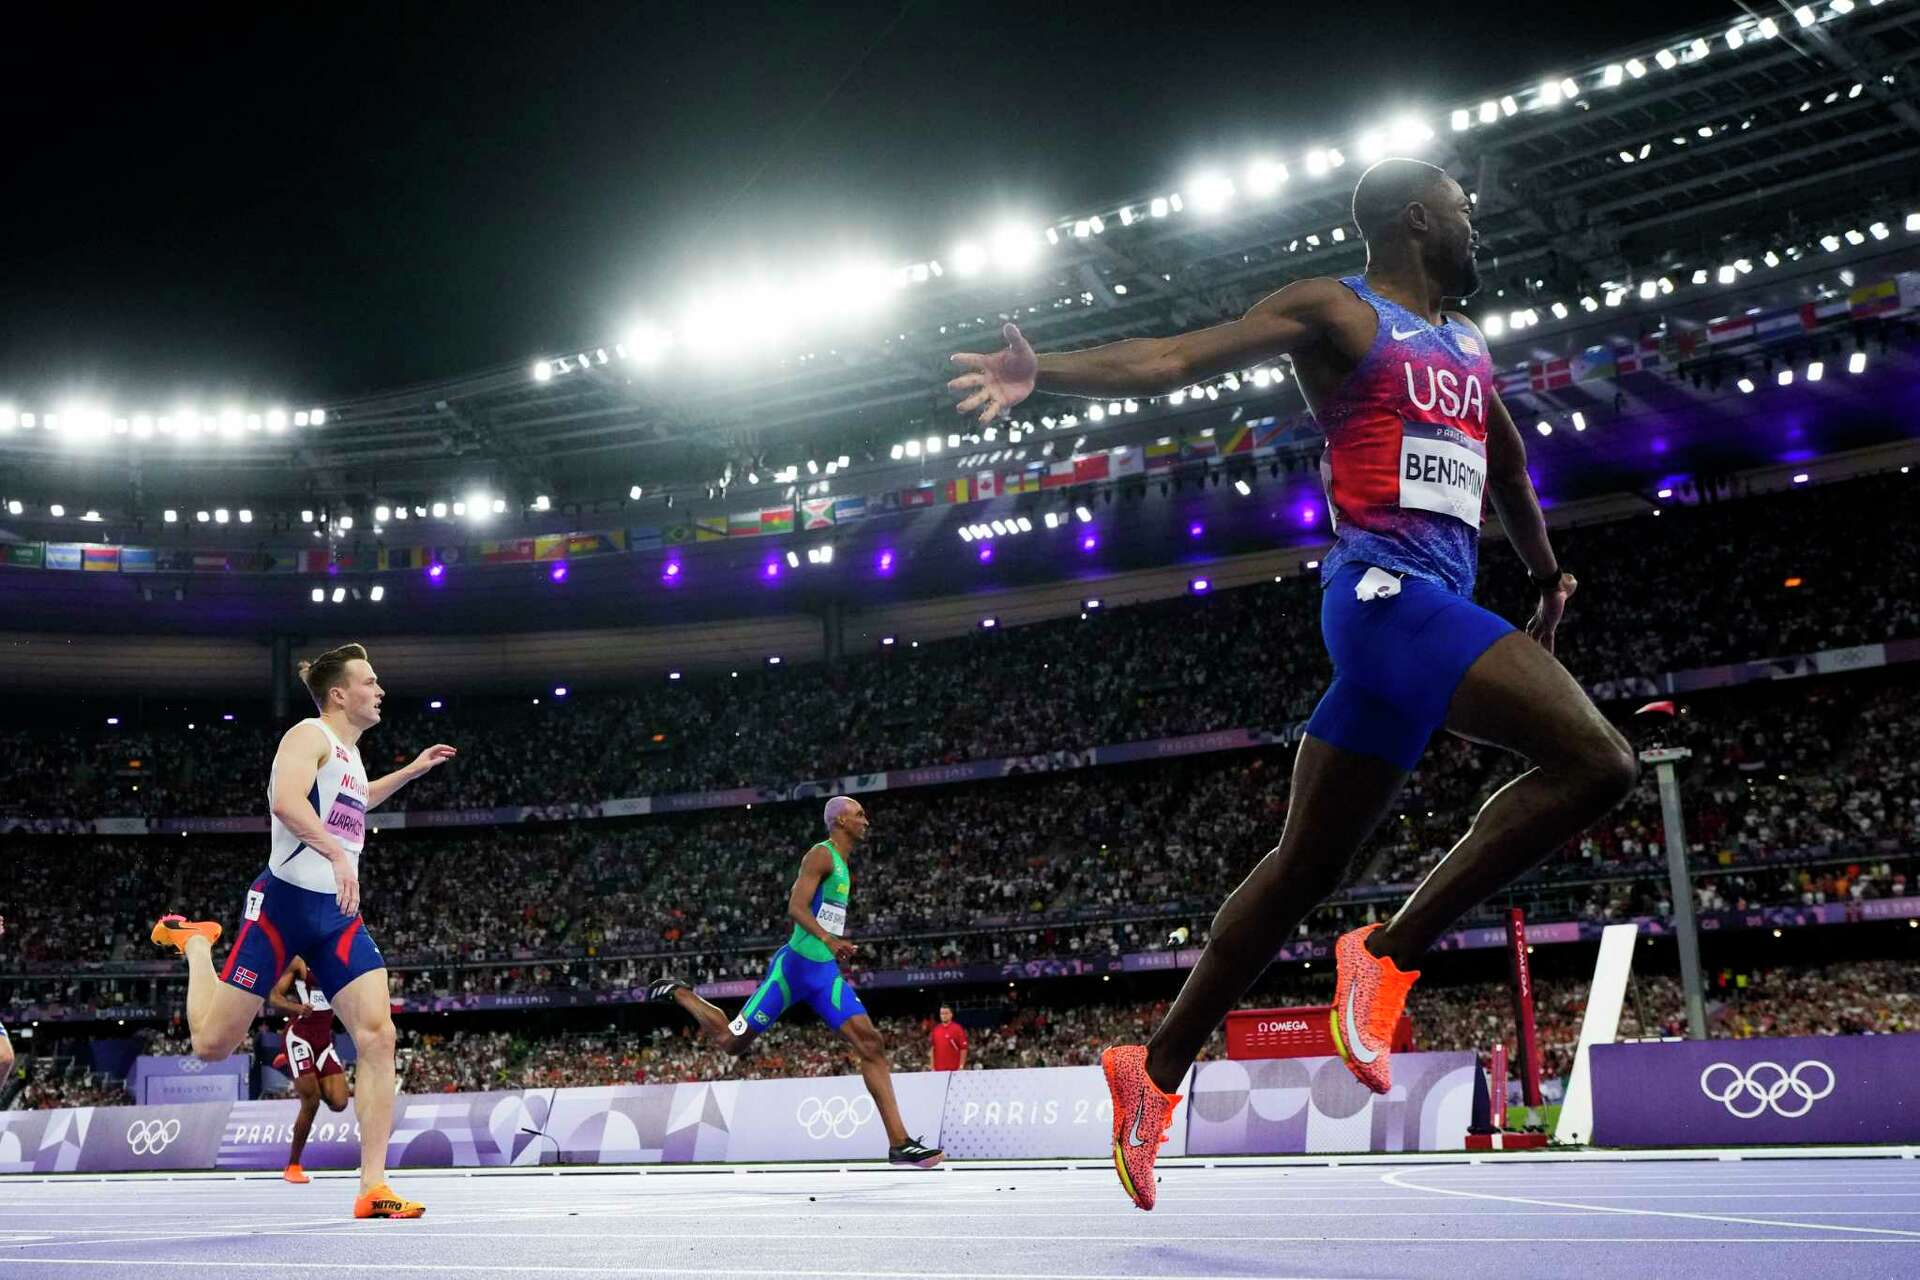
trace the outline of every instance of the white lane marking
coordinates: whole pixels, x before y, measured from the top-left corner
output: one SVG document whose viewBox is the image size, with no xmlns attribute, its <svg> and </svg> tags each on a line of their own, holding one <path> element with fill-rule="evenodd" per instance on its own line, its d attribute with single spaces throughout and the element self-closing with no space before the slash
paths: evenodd
<svg viewBox="0 0 1920 1280">
<path fill-rule="evenodd" d="M 1401 1181 L 1402 1175 L 1396 1172 L 1382 1175 L 1381 1182 L 1406 1190 L 1427 1193 L 1437 1192 L 1453 1196 L 1556 1208 L 1588 1209 L 1592 1212 L 1719 1222 L 1753 1226 L 1785 1227 L 1806 1230 L 1891 1235 L 1920 1240 L 1920 1232 L 1891 1228 L 1858 1227 L 1841 1224 L 1810 1223 L 1732 1215 L 1709 1214 L 1603 1205 L 1588 1205 L 1559 1200 L 1510 1196 L 1448 1188 L 1427 1187 Z"/>
</svg>

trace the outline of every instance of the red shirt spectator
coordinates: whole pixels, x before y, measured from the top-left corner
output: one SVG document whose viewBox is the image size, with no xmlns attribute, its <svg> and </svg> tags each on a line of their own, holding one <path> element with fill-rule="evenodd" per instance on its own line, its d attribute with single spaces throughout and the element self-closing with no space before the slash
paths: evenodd
<svg viewBox="0 0 1920 1280">
<path fill-rule="evenodd" d="M 939 1008 L 939 1024 L 932 1029 L 932 1071 L 956 1071 L 965 1069 L 968 1048 L 968 1038 L 964 1027 L 954 1021 L 953 1008 L 944 1005 Z"/>
</svg>

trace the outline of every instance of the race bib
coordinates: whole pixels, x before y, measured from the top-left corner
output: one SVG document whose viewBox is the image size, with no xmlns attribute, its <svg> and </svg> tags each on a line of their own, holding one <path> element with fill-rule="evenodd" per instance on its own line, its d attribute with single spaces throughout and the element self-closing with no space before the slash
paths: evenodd
<svg viewBox="0 0 1920 1280">
<path fill-rule="evenodd" d="M 365 822 L 365 806 L 356 798 L 342 790 L 336 797 L 325 822 L 326 828 L 356 848 L 364 842 Z"/>
<path fill-rule="evenodd" d="M 244 913 L 244 918 L 249 921 L 255 921 L 259 920 L 264 904 L 264 891 L 250 889 L 247 895 Z"/>
<path fill-rule="evenodd" d="M 836 937 L 843 935 L 846 921 L 846 908 L 844 904 L 832 903 L 823 903 L 815 916 L 823 929 Z"/>
<path fill-rule="evenodd" d="M 1457 428 L 1404 420 L 1399 471 L 1399 501 L 1401 508 L 1426 511 L 1453 517 L 1479 529 L 1486 472 L 1485 444 Z"/>
</svg>

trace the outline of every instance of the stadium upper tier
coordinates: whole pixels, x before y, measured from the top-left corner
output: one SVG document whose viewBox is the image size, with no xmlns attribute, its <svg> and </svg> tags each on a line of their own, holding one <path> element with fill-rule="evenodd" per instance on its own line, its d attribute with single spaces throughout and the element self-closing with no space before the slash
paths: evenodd
<svg viewBox="0 0 1920 1280">
<path fill-rule="evenodd" d="M 1709 397 L 1673 375 L 1719 369 L 1724 390 L 1818 330 L 1842 352 L 1915 303 L 1896 281 L 1920 245 L 1920 120 L 1904 78 L 1920 42 L 1920 8 L 1863 2 L 1808 7 L 1810 20 L 1745 18 L 1594 56 L 1588 65 L 1532 68 L 1524 81 L 1408 116 L 1357 122 L 1346 139 L 1291 138 L 1283 117 L 1258 153 L 1222 156 L 1147 188 L 1013 226 L 981 226 L 962 243 L 909 245 L 891 262 L 842 262 L 805 256 L 754 282 L 721 276 L 697 298 L 634 298 L 634 320 L 618 333 L 554 334 L 554 348 L 510 366 L 316 406 L 63 403 L 25 388 L 0 389 L 0 453 L 35 522 L 53 505 L 158 532 L 165 511 L 250 513 L 345 546 L 364 540 L 379 506 L 450 510 L 477 490 L 516 522 L 570 509 L 660 526 L 698 506 L 722 515 L 806 495 L 816 486 L 868 494 L 977 475 L 977 458 L 1021 452 L 1056 462 L 1084 435 L 1095 450 L 1218 425 L 1229 415 L 1290 417 L 1302 407 L 1284 367 L 1241 371 L 1161 400 L 1103 406 L 1040 400 L 993 436 L 962 425 L 942 390 L 951 351 L 995 342 L 1002 321 L 1018 318 L 1040 346 L 1057 349 L 1208 325 L 1299 277 L 1357 271 L 1365 260 L 1346 207 L 1356 173 L 1378 155 L 1409 151 L 1449 166 L 1476 195 L 1487 285 L 1472 303 L 1525 417 L 1612 413 L 1672 416 L 1698 410 Z M 1792 316 L 1792 326 L 1728 325 L 1753 314 Z M 1584 391 L 1557 360 L 1595 372 Z M 427 542 L 451 540 L 438 519 Z"/>
<path fill-rule="evenodd" d="M 1306 717 L 1330 677 L 1319 631 L 1317 581 L 1298 577 L 1122 608 L 1111 601 L 1051 623 L 973 627 L 964 638 L 916 645 L 912 635 L 868 638 L 864 652 L 832 666 L 799 662 L 695 672 L 700 654 L 685 654 L 689 674 L 619 691 L 582 689 L 572 671 L 554 668 L 514 697 L 458 698 L 459 670 L 405 670 L 374 644 L 371 656 L 389 691 L 385 719 L 364 741 L 375 774 L 439 740 L 459 746 L 460 759 L 397 793 L 390 811 L 597 803 L 618 798 L 752 786 L 1051 752 L 1237 728 L 1283 733 Z M 1582 582 L 1559 638 L 1559 656 L 1582 681 L 1625 691 L 1660 673 L 1920 636 L 1920 526 L 1906 515 L 1918 478 L 1896 474 L 1562 531 L 1557 551 Z M 116 700 L 14 699 L 0 726 L 14 785 L 0 801 L 0 813 L 41 817 L 261 815 L 265 770 L 280 734 L 311 705 L 300 701 L 279 721 L 259 701 L 193 705 L 129 697 Z M 1521 572 L 1503 548 L 1488 543 L 1482 596 L 1519 622 L 1528 606 Z"/>
</svg>

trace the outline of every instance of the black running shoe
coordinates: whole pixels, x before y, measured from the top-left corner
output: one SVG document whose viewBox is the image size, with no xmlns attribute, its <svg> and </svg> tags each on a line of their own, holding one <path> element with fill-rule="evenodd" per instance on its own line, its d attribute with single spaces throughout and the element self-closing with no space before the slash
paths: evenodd
<svg viewBox="0 0 1920 1280">
<path fill-rule="evenodd" d="M 681 989 L 693 990 L 692 985 L 674 976 L 664 976 L 652 982 L 648 988 L 648 997 L 650 1001 L 671 999 L 675 991 Z"/>
<path fill-rule="evenodd" d="M 930 1169 L 940 1164 L 943 1158 L 943 1150 L 927 1146 L 916 1136 L 889 1148 L 888 1159 L 890 1164 Z"/>
</svg>

